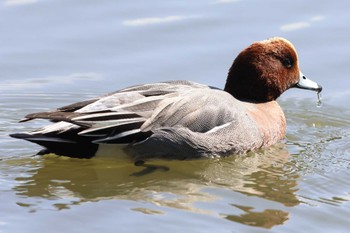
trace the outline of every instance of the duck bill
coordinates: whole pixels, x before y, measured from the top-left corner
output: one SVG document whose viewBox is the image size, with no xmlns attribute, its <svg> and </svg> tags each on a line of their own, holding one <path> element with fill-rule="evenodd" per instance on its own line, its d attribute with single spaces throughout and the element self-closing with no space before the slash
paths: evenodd
<svg viewBox="0 0 350 233">
<path fill-rule="evenodd" d="M 299 81 L 295 86 L 295 87 L 303 89 L 311 90 L 319 92 L 323 91 L 322 90 L 322 86 L 321 86 L 315 82 L 309 79 L 300 72 L 300 76 Z"/>
</svg>

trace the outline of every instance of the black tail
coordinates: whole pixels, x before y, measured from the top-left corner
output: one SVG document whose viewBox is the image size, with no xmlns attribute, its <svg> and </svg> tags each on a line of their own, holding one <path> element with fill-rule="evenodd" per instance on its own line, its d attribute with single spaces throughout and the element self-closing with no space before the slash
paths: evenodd
<svg viewBox="0 0 350 233">
<path fill-rule="evenodd" d="M 77 158 L 90 158 L 94 156 L 98 148 L 98 145 L 91 142 L 91 138 L 87 137 L 79 136 L 74 132 L 69 131 L 64 133 L 56 135 L 44 135 L 40 134 L 20 133 L 10 134 L 11 137 L 19 139 L 23 139 L 37 144 L 45 148 L 45 150 L 39 152 L 39 154 L 44 154 L 53 153 L 59 155 L 67 156 Z"/>
</svg>

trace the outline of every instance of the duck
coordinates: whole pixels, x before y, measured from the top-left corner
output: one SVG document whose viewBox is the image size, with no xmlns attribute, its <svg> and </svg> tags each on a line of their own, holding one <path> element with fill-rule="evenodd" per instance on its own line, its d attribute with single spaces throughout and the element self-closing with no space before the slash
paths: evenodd
<svg viewBox="0 0 350 233">
<path fill-rule="evenodd" d="M 308 78 L 299 70 L 298 56 L 295 48 L 291 42 L 281 37 L 275 37 L 265 40 L 254 42 L 240 52 L 229 69 L 224 89 L 184 80 L 169 81 L 138 85 L 127 87 L 105 95 L 57 108 L 53 110 L 28 114 L 19 122 L 25 122 L 37 119 L 47 119 L 53 123 L 30 132 L 10 134 L 12 138 L 23 139 L 44 147 L 38 154 L 53 154 L 78 158 L 90 158 L 107 154 L 111 154 L 116 157 L 121 154 L 136 161 L 158 158 L 165 159 L 180 159 L 217 158 L 226 156 L 244 154 L 248 152 L 274 145 L 285 138 L 286 130 L 286 118 L 276 99 L 289 88 L 297 88 L 321 92 L 323 87 Z"/>
</svg>

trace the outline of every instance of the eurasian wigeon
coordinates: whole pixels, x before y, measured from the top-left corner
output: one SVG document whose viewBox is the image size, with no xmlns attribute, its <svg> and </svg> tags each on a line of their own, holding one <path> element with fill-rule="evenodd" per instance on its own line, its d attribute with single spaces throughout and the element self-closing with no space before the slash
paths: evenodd
<svg viewBox="0 0 350 233">
<path fill-rule="evenodd" d="M 278 37 L 253 43 L 239 54 L 230 68 L 224 90 L 188 81 L 173 81 L 133 86 L 96 98 L 76 103 L 59 108 L 52 111 L 29 114 L 21 122 L 39 118 L 51 120 L 55 123 L 28 133 L 11 134 L 12 137 L 24 139 L 38 144 L 46 148 L 41 153 L 53 153 L 72 157 L 85 158 L 112 152 L 117 156 L 121 151 L 136 161 L 156 157 L 178 159 L 184 159 L 225 156 L 243 153 L 275 144 L 285 137 L 286 123 L 284 114 L 276 99 L 286 90 L 293 87 L 312 90 L 320 92 L 323 87 L 308 79 L 300 72 L 296 50 L 292 44 L 286 39 Z"/>
</svg>

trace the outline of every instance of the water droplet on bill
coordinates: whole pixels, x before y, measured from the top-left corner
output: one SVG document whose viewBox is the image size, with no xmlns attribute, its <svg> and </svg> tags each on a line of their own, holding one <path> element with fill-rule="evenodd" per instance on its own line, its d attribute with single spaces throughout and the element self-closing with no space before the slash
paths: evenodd
<svg viewBox="0 0 350 233">
<path fill-rule="evenodd" d="M 321 107 L 322 105 L 322 97 L 320 92 L 317 92 L 317 100 L 318 98 L 317 103 L 317 107 Z"/>
</svg>

